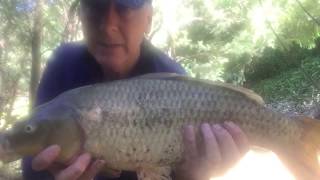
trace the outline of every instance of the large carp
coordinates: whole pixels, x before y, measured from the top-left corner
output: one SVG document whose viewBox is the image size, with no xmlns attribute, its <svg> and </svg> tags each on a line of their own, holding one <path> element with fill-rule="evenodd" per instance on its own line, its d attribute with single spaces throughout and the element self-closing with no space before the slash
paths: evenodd
<svg viewBox="0 0 320 180">
<path fill-rule="evenodd" d="M 314 180 L 320 179 L 317 155 L 320 145 L 320 124 L 317 120 L 305 117 L 297 118 L 291 118 L 266 108 L 261 97 L 249 90 L 220 83 L 215 83 L 172 74 L 152 74 L 144 76 L 81 87 L 65 92 L 49 102 L 36 108 L 27 120 L 16 124 L 9 132 L 2 133 L 0 143 L 0 159 L 4 161 L 13 161 L 25 156 L 34 155 L 50 145 L 57 144 L 63 148 L 59 157 L 60 162 L 67 162 L 77 154 L 82 151 L 90 152 L 94 157 L 103 158 L 110 169 L 119 170 L 136 171 L 140 180 L 169 180 L 171 170 L 180 162 L 183 148 L 181 129 L 186 123 L 198 127 L 202 123 L 207 122 L 211 124 L 232 121 L 239 125 L 247 135 L 251 144 L 271 150 L 278 155 L 298 179 Z"/>
</svg>

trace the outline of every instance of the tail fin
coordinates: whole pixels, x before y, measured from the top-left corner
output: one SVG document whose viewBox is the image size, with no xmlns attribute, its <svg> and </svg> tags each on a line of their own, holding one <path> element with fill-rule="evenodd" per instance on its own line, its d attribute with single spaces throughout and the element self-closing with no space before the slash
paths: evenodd
<svg viewBox="0 0 320 180">
<path fill-rule="evenodd" d="M 320 180 L 320 166 L 318 156 L 320 149 L 320 121 L 307 117 L 299 117 L 298 123 L 302 130 L 302 135 L 300 139 L 298 144 L 289 145 L 289 150 L 281 150 L 276 152 L 279 156 L 279 157 L 289 169 L 295 176 L 297 180 Z"/>
</svg>

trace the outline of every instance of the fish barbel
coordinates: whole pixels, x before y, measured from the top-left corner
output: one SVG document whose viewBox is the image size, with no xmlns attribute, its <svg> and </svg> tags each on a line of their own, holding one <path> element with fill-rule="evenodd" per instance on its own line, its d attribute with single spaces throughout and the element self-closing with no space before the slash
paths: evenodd
<svg viewBox="0 0 320 180">
<path fill-rule="evenodd" d="M 138 176 L 139 180 L 170 180 L 170 173 L 181 160 L 183 149 L 181 130 L 185 124 L 194 125 L 198 131 L 200 124 L 206 122 L 212 124 L 232 121 L 240 127 L 248 137 L 251 145 L 271 150 L 276 153 L 298 179 L 320 179 L 319 166 L 317 155 L 320 145 L 320 124 L 317 120 L 306 117 L 291 118 L 265 107 L 262 98 L 250 90 L 221 83 L 216 83 L 173 74 L 159 73 L 105 83 L 90 85 L 78 88 L 65 92 L 47 103 L 36 108 L 27 120 L 17 123 L 10 131 L 2 133 L 0 137 L 0 160 L 9 162 L 27 156 L 33 156 L 50 145 L 56 144 L 62 147 L 58 161 L 64 163 L 68 162 L 76 155 L 83 151 L 91 153 L 93 157 L 105 159 L 108 168 L 116 170 L 136 171 Z"/>
</svg>

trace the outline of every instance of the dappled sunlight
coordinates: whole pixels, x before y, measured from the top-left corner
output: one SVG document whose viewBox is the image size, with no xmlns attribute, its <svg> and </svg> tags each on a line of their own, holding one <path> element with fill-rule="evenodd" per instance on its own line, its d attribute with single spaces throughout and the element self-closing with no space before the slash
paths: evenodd
<svg viewBox="0 0 320 180">
<path fill-rule="evenodd" d="M 272 180 L 296 180 L 293 176 L 274 153 L 270 152 L 262 152 L 250 151 L 238 164 L 222 177 L 214 178 L 210 180 Z"/>
<path fill-rule="evenodd" d="M 249 16 L 251 20 L 251 26 L 254 31 L 253 38 L 255 42 L 261 38 L 265 38 L 265 39 L 269 38 L 268 33 L 271 33 L 270 28 L 277 29 L 278 25 L 279 18 L 281 17 L 281 9 L 274 5 L 272 1 L 268 0 L 270 1 L 263 1 L 263 4 L 258 5 L 254 8 L 253 8 L 249 14 Z M 267 26 L 272 25 L 272 28 Z"/>
<path fill-rule="evenodd" d="M 155 15 L 159 15 L 161 20 L 161 26 L 159 30 L 158 30 L 152 40 L 153 43 L 157 45 L 162 45 L 167 43 L 167 39 L 169 35 L 171 36 L 178 32 L 182 26 L 188 24 L 194 20 L 194 15 L 191 9 L 183 5 L 184 0 L 155 0 L 153 3 L 154 8 L 157 9 L 157 14 Z M 159 24 L 157 24 L 153 26 L 157 26 Z M 167 5 L 170 4 L 170 6 Z"/>
<path fill-rule="evenodd" d="M 18 96 L 14 104 L 14 107 L 12 112 L 12 116 L 16 116 L 18 118 L 22 118 L 28 115 L 29 101 L 29 97 L 27 96 Z"/>
</svg>

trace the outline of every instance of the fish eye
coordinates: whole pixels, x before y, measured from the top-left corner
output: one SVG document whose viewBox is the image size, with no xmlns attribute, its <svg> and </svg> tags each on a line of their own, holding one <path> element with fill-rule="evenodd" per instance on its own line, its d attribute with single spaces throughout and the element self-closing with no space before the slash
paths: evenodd
<svg viewBox="0 0 320 180">
<path fill-rule="evenodd" d="M 24 131 L 27 133 L 33 133 L 35 131 L 35 127 L 31 125 L 27 125 L 24 127 Z"/>
</svg>

